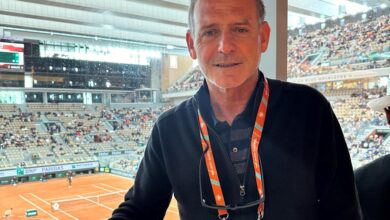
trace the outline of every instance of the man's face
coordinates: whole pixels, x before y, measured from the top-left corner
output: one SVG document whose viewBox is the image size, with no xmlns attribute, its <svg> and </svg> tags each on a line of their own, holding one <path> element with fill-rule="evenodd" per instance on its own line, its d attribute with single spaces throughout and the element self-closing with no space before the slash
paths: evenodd
<svg viewBox="0 0 390 220">
<path fill-rule="evenodd" d="M 226 89 L 238 87 L 257 74 L 258 65 L 260 61 L 261 53 L 267 49 L 270 30 L 268 25 L 265 21 L 260 24 L 255 0 L 198 0 L 194 9 L 194 31 L 193 36 L 187 32 L 186 40 L 191 57 L 198 60 L 200 67 L 208 82 L 220 88 Z"/>
</svg>

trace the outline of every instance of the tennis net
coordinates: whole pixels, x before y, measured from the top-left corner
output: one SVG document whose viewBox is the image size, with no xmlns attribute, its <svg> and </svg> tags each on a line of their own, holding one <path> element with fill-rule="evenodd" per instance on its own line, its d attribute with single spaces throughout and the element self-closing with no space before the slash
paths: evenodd
<svg viewBox="0 0 390 220">
<path fill-rule="evenodd" d="M 118 191 L 101 194 L 91 196 L 87 196 L 79 195 L 77 197 L 66 199 L 59 200 L 55 200 L 51 201 L 51 208 L 53 212 L 58 211 L 69 211 L 82 209 L 95 206 L 104 206 L 108 204 L 117 203 L 118 203 L 123 200 L 124 195 L 126 192 L 126 190 L 120 190 L 122 191 Z"/>
</svg>

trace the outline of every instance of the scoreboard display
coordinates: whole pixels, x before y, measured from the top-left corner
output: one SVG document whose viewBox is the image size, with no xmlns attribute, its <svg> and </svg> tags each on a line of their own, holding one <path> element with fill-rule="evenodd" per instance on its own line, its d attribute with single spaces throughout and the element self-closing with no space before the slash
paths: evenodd
<svg viewBox="0 0 390 220">
<path fill-rule="evenodd" d="M 0 70 L 5 71 L 23 71 L 24 69 L 24 44 L 12 43 L 0 42 Z"/>
</svg>

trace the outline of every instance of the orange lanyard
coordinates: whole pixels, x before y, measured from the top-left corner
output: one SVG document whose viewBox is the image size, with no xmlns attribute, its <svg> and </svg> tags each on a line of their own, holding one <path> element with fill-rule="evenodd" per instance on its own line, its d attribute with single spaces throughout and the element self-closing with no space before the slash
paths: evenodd
<svg viewBox="0 0 390 220">
<path fill-rule="evenodd" d="M 264 199 L 264 192 L 261 171 L 262 168 L 258 152 L 259 146 L 262 136 L 265 121 L 270 89 L 266 78 L 264 76 L 264 86 L 262 98 L 259 106 L 253 131 L 251 141 L 251 153 L 255 174 L 257 187 L 260 199 Z M 198 109 L 198 118 L 200 126 L 200 130 L 201 142 L 203 151 L 208 151 L 205 154 L 205 161 L 213 192 L 216 203 L 219 206 L 225 206 L 225 202 L 220 183 L 218 173 L 216 167 L 214 158 L 212 150 L 207 126 Z M 218 209 L 218 212 L 220 219 L 227 219 L 229 215 L 227 209 Z M 262 219 L 264 215 L 264 202 L 261 202 L 258 207 L 258 219 Z M 207 150 L 207 146 L 210 148 Z"/>
</svg>

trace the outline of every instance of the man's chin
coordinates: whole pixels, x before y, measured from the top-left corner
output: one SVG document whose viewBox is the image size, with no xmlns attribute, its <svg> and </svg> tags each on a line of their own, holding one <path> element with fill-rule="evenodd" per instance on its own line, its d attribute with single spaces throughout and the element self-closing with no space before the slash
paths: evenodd
<svg viewBox="0 0 390 220">
<path fill-rule="evenodd" d="M 237 81 L 232 82 L 230 81 L 207 81 L 208 85 L 211 86 L 212 86 L 218 89 L 223 90 L 239 88 L 242 83 L 240 83 Z"/>
</svg>

